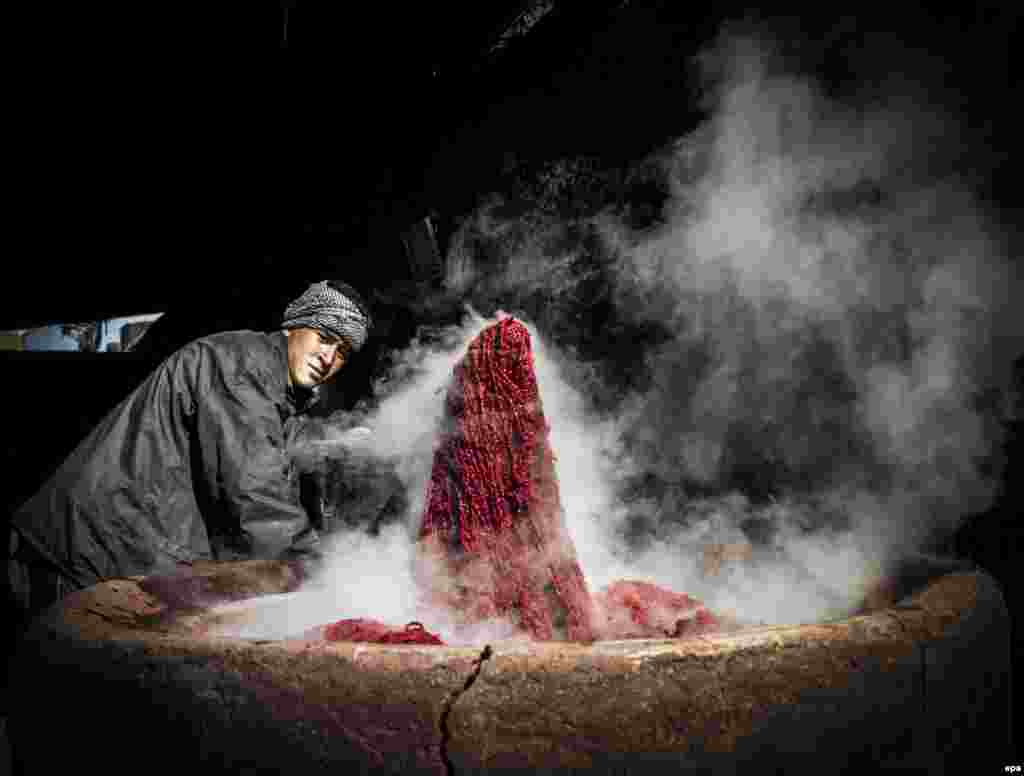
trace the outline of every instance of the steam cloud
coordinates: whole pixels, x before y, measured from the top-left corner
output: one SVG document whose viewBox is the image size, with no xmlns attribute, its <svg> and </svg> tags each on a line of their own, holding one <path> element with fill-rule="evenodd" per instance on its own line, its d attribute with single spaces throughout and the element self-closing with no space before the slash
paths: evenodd
<svg viewBox="0 0 1024 776">
<path fill-rule="evenodd" d="M 645 579 L 692 595 L 747 622 L 808 622 L 848 614 L 869 586 L 904 556 L 938 547 L 966 516 L 986 510 L 997 494 L 1001 441 L 1000 404 L 1021 326 L 1008 306 L 1014 280 L 997 229 L 962 180 L 932 173 L 936 150 L 957 139 L 957 122 L 916 98 L 894 93 L 852 105 L 831 99 L 816 82 L 791 72 L 763 39 L 724 35 L 699 59 L 710 84 L 706 93 L 707 120 L 653 160 L 666 196 L 659 221 L 638 228 L 621 206 L 569 219 L 539 211 L 509 215 L 500 196 L 466 220 L 448 255 L 448 289 L 487 316 L 505 307 L 533 326 L 536 363 L 569 530 L 592 591 L 619 577 Z M 474 313 L 465 325 L 419 340 L 401 357 L 370 418 L 366 454 L 396 460 L 409 501 L 408 524 L 377 541 L 341 536 L 334 565 L 320 582 L 333 606 L 318 613 L 320 623 L 361 613 L 360 597 L 373 603 L 366 615 L 398 623 L 429 618 L 408 597 L 409 546 L 419 521 L 444 389 L 457 359 L 486 321 Z M 745 541 L 754 536 L 754 560 L 711 580 L 700 573 L 702 547 L 709 543 Z M 368 556 L 375 573 L 363 576 Z"/>
</svg>

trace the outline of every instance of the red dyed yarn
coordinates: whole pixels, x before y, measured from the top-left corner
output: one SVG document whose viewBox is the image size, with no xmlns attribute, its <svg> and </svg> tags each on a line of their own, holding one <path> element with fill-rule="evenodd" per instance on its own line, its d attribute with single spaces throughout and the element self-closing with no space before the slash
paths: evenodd
<svg viewBox="0 0 1024 776">
<path fill-rule="evenodd" d="M 485 536 L 493 536 L 511 528 L 514 514 L 526 511 L 531 497 L 530 466 L 538 434 L 548 432 L 542 414 L 534 410 L 540 400 L 533 368 L 529 333 L 521 323 L 509 317 L 483 331 L 470 345 L 466 357 L 455 367 L 453 384 L 447 395 L 446 410 L 453 427 L 440 454 L 435 456 L 430 482 L 427 506 L 421 526 L 421 538 L 437 532 L 457 529 L 459 545 L 467 552 L 480 552 Z M 450 479 L 454 471 L 460 486 L 455 504 Z"/>
<path fill-rule="evenodd" d="M 431 607 L 443 607 L 467 624 L 502 616 L 517 622 L 520 629 L 538 640 L 563 639 L 584 642 L 603 639 L 684 637 L 714 632 L 721 624 L 693 598 L 644 582 L 621 580 L 591 597 L 564 522 L 549 433 L 538 392 L 528 329 L 513 318 L 505 318 L 478 334 L 455 369 L 446 401 L 446 425 L 435 452 L 420 530 L 418 576 L 423 598 Z M 399 630 L 372 620 L 341 620 L 323 629 L 326 640 L 386 643 L 443 643 L 415 622 Z"/>
<path fill-rule="evenodd" d="M 340 620 L 324 627 L 323 638 L 328 641 L 369 642 L 375 643 L 444 645 L 444 643 L 439 637 L 427 631 L 420 622 L 411 622 L 403 628 L 393 628 L 377 621 L 357 618 Z"/>
<path fill-rule="evenodd" d="M 650 583 L 628 580 L 620 580 L 613 583 L 594 597 L 599 610 L 604 613 L 600 628 L 605 638 L 655 638 L 693 636 L 712 632 L 720 628 L 720 622 L 696 600 L 684 594 L 674 592 Z"/>
<path fill-rule="evenodd" d="M 461 613 L 468 622 L 500 616 L 510 617 L 535 638 L 546 641 L 562 635 L 574 640 L 592 640 L 590 597 L 563 522 L 553 456 L 534 371 L 530 335 L 525 326 L 513 318 L 504 318 L 477 335 L 456 367 L 446 403 L 448 425 L 435 453 L 420 534 L 421 556 L 434 565 L 420 576 L 431 601 Z M 443 587 L 446 579 L 454 579 L 454 585 Z"/>
</svg>

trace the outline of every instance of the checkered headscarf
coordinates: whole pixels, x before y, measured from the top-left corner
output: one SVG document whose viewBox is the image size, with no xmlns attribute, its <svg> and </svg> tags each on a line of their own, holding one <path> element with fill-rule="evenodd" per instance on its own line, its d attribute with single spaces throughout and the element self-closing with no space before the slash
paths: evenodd
<svg viewBox="0 0 1024 776">
<path fill-rule="evenodd" d="M 343 284 L 333 285 L 326 280 L 311 285 L 306 291 L 287 306 L 283 317 L 282 328 L 287 329 L 306 327 L 319 330 L 331 336 L 343 337 L 350 341 L 354 352 L 359 350 L 366 341 L 372 321 L 368 310 L 356 292 Z M 348 293 L 339 289 L 338 285 L 342 286 Z"/>
</svg>

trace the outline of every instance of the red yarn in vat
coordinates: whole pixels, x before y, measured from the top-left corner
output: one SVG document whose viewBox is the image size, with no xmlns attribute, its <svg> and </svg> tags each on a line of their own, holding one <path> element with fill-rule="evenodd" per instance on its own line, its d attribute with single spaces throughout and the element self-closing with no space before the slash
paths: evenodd
<svg viewBox="0 0 1024 776">
<path fill-rule="evenodd" d="M 445 608 L 467 625 L 498 617 L 511 620 L 534 639 L 588 642 L 596 639 L 680 636 L 709 632 L 719 626 L 716 619 L 691 598 L 644 582 L 618 581 L 593 597 L 589 592 L 564 522 L 549 433 L 537 386 L 529 332 L 521 322 L 507 316 L 482 331 L 470 344 L 466 355 L 456 367 L 446 401 L 446 424 L 435 452 L 419 538 L 417 580 L 428 605 Z M 326 639 L 393 642 L 407 632 L 367 620 L 342 620 L 326 628 Z"/>
<path fill-rule="evenodd" d="M 403 628 L 394 628 L 373 620 L 357 618 L 340 620 L 323 628 L 323 638 L 328 641 L 366 642 L 392 644 L 421 644 L 444 645 L 440 638 L 426 630 L 421 623 L 411 622 Z"/>
</svg>

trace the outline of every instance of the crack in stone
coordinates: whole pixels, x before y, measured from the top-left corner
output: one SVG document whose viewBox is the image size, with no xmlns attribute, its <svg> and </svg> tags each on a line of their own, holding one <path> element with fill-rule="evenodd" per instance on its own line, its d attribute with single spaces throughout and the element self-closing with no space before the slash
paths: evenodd
<svg viewBox="0 0 1024 776">
<path fill-rule="evenodd" d="M 476 662 L 476 669 L 466 680 L 462 688 L 453 692 L 448 698 L 442 711 L 439 723 L 441 734 L 440 756 L 444 764 L 447 776 L 454 776 L 455 769 L 448 753 L 448 748 L 451 736 L 448 720 L 452 708 L 460 696 L 470 689 L 481 672 L 484 662 L 492 656 L 493 652 L 489 644 L 484 648 Z"/>
</svg>

